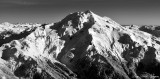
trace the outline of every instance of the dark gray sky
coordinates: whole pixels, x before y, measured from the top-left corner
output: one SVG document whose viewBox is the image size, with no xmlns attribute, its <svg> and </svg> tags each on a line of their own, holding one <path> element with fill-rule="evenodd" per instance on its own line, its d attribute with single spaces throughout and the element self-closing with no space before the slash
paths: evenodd
<svg viewBox="0 0 160 79">
<path fill-rule="evenodd" d="M 160 0 L 0 0 L 0 23 L 5 22 L 16 23 L 20 22 L 18 23 L 52 23 L 56 22 L 62 19 L 70 13 L 78 11 L 83 11 L 88 10 L 88 9 L 101 16 L 105 16 L 109 17 L 117 22 L 121 24 L 137 24 L 156 25 L 160 25 Z"/>
</svg>

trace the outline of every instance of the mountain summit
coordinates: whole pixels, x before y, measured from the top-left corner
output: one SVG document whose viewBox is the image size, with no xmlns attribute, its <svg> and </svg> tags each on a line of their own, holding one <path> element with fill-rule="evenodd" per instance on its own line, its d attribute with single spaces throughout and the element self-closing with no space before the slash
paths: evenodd
<svg viewBox="0 0 160 79">
<path fill-rule="evenodd" d="M 87 10 L 89 11 L 71 13 L 59 22 L 52 24 L 29 24 L 25 25 L 19 24 L 9 24 L 9 26 L 5 24 L 0 24 L 0 54 L 1 58 L 0 69 L 1 69 L 0 74 L 1 78 L 12 79 L 74 79 L 134 79 L 155 78 L 159 78 L 160 71 L 158 70 L 160 67 L 159 63 L 160 61 L 160 57 L 159 53 L 160 45 L 159 37 L 153 34 L 153 29 L 150 33 L 150 30 L 145 30 L 144 26 L 140 27 L 128 26 L 122 26 L 111 19 L 107 17 L 102 17 L 97 15 L 91 11 Z"/>
</svg>

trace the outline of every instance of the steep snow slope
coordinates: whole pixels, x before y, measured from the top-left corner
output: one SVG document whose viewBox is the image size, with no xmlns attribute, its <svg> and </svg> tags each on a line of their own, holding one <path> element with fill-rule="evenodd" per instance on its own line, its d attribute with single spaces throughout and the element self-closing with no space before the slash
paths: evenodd
<svg viewBox="0 0 160 79">
<path fill-rule="evenodd" d="M 150 29 L 148 26 L 142 27 L 134 26 L 122 26 L 111 19 L 107 17 L 101 17 L 97 15 L 90 11 L 83 12 L 76 12 L 70 14 L 60 21 L 56 23 L 48 24 L 12 24 L 6 23 L 0 24 L 0 78 L 13 79 L 132 79 L 159 78 L 160 74 L 160 63 L 159 65 L 160 59 L 159 51 L 160 49 L 160 43 L 159 39 L 158 32 L 154 33 L 154 29 Z M 151 32 L 146 31 L 146 28 L 153 31 Z M 154 28 L 157 29 L 158 27 Z"/>
<path fill-rule="evenodd" d="M 65 41 L 64 46 L 61 51 L 58 55 L 57 59 L 61 62 L 63 63 L 73 71 L 77 73 L 79 78 L 84 79 L 92 79 L 96 78 L 98 79 L 103 78 L 101 79 L 108 78 L 124 78 L 126 79 L 131 78 L 150 77 L 148 76 L 154 77 L 156 76 L 151 76 L 150 74 L 154 75 L 159 76 L 159 71 L 155 70 L 160 68 L 159 67 L 159 46 L 157 38 L 149 34 L 135 29 L 131 29 L 124 27 L 123 27 L 115 22 L 109 18 L 105 17 L 101 17 L 97 15 L 90 11 L 85 11 L 87 12 L 80 12 L 74 13 L 69 15 L 61 21 L 57 23 L 52 27 L 50 28 L 57 30 L 58 35 L 59 35 L 61 40 Z M 154 70 L 150 69 L 152 68 L 156 69 Z M 145 75 L 147 76 L 142 76 Z"/>
<path fill-rule="evenodd" d="M 0 77 L 3 78 L 3 77 L 7 79 L 18 79 L 16 78 L 23 79 L 63 79 L 61 78 L 68 79 L 72 79 L 72 76 L 74 79 L 75 74 L 71 71 L 64 65 L 55 60 L 53 56 L 49 56 L 54 54 L 53 52 L 55 47 L 50 47 L 51 44 L 52 46 L 54 42 L 50 41 L 52 39 L 56 39 L 54 35 L 52 33 L 53 37 L 49 37 L 48 33 L 47 35 L 45 29 L 40 26 L 42 25 L 33 25 L 33 27 L 27 26 L 26 27 L 22 26 L 14 27 L 18 25 L 14 25 L 8 26 L 8 27 L 3 24 L 2 24 L 4 28 L 2 28 L 1 33 L 1 42 L 2 46 L 0 47 L 1 51 L 1 62 L 2 68 L 0 72 Z M 52 52 L 51 50 L 52 48 Z"/>
</svg>

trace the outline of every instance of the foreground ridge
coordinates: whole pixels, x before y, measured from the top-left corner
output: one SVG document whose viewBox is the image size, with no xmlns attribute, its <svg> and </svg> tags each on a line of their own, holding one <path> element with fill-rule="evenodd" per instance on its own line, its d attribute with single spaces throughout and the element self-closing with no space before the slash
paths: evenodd
<svg viewBox="0 0 160 79">
<path fill-rule="evenodd" d="M 130 79 L 155 78 L 159 78 L 160 74 L 159 67 L 160 57 L 159 53 L 160 45 L 158 30 L 159 26 L 138 26 L 134 25 L 122 26 L 111 19 L 107 17 L 101 17 L 89 10 L 83 12 L 78 12 L 72 13 L 67 16 L 59 22 L 52 24 L 12 24 L 6 23 L 0 24 L 0 53 L 1 58 L 0 69 L 0 78 L 15 79 L 62 79 L 110 79 Z"/>
</svg>

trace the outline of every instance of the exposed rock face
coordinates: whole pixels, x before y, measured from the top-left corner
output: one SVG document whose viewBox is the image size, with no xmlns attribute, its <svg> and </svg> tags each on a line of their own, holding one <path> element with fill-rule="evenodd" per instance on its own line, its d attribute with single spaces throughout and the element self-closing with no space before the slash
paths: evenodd
<svg viewBox="0 0 160 79">
<path fill-rule="evenodd" d="M 160 49 L 160 43 L 158 33 L 159 32 L 153 33 L 158 27 L 151 29 L 145 26 L 141 27 L 135 26 L 125 27 L 120 25 L 107 17 L 101 17 L 97 15 L 90 11 L 86 11 L 84 12 L 79 12 L 73 13 L 67 16 L 62 20 L 54 24 L 19 24 L 15 25 L 6 23 L 0 25 L 0 57 L 1 55 L 0 64 L 0 77 L 3 79 L 36 79 L 128 79 L 159 78 L 160 74 L 160 63 L 159 65 L 160 59 L 159 51 Z"/>
</svg>

